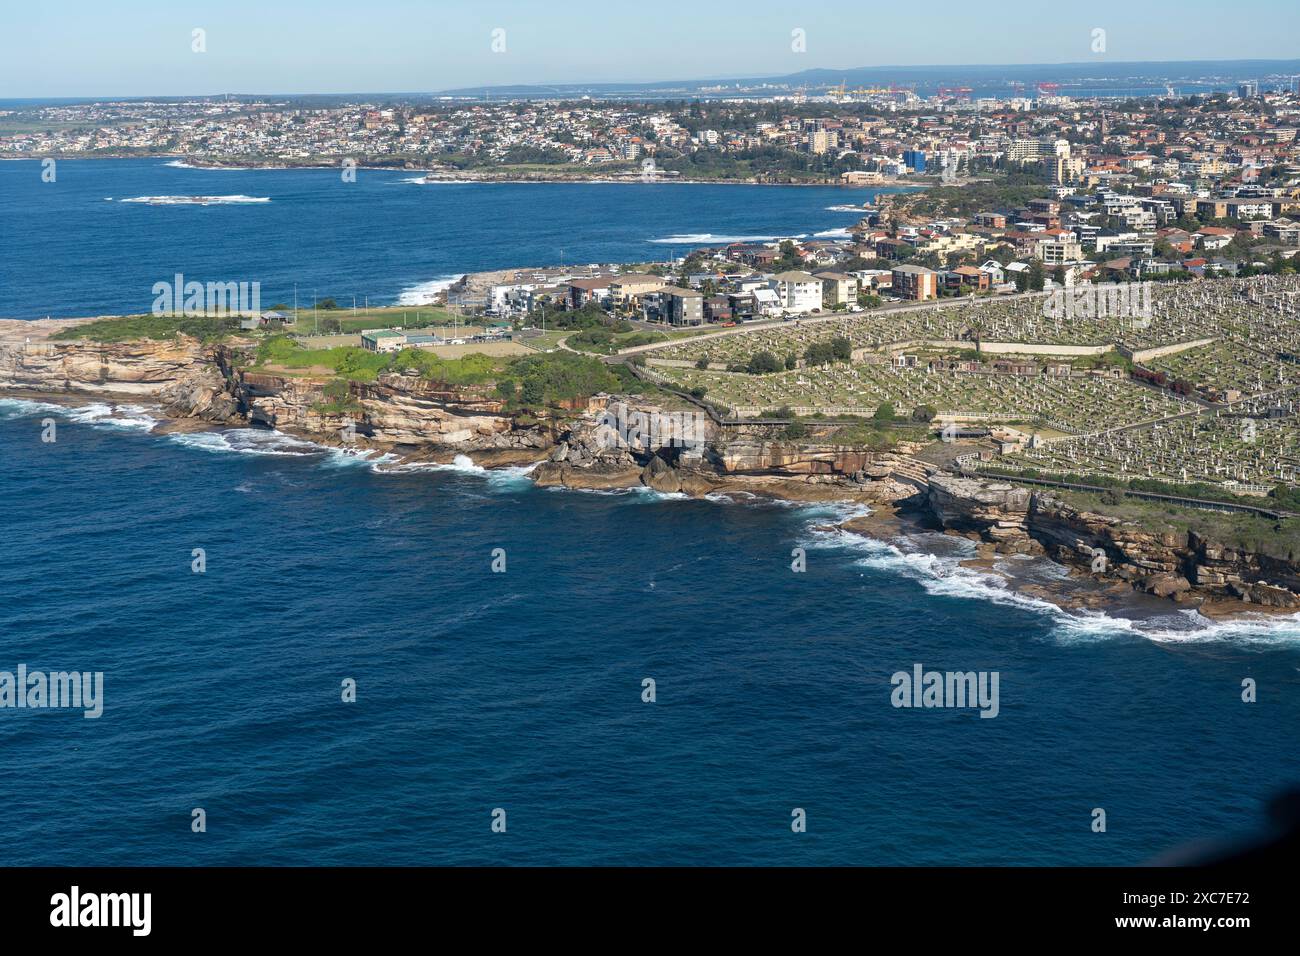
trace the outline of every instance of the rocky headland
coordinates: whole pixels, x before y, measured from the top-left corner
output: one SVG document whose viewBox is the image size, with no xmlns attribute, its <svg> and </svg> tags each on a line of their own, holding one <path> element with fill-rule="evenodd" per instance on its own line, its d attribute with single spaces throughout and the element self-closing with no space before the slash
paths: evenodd
<svg viewBox="0 0 1300 956">
<path fill-rule="evenodd" d="M 543 419 L 513 415 L 488 386 L 454 386 L 408 375 L 385 373 L 372 382 L 349 382 L 341 395 L 337 378 L 248 367 L 253 341 L 234 339 L 212 344 L 185 337 L 106 343 L 48 337 L 68 323 L 0 322 L 0 393 L 64 402 L 89 397 L 102 401 L 157 403 L 169 418 L 163 429 L 267 427 L 328 445 L 395 453 L 405 461 L 448 462 L 462 454 L 484 467 L 535 465 L 530 475 L 539 487 L 605 490 L 645 487 L 663 493 L 693 497 L 722 494 L 811 502 L 847 502 L 868 505 L 874 513 L 839 524 L 839 530 L 887 538 L 901 517 L 978 541 L 983 555 L 1042 554 L 1089 577 L 1213 612 L 1266 609 L 1300 609 L 1300 562 L 1225 544 L 1195 532 L 1155 532 L 1119 517 L 1076 507 L 1051 492 L 1003 481 L 954 475 L 908 455 L 806 441 L 783 441 L 762 427 L 735 428 L 710 420 L 693 445 L 627 443 L 609 429 L 608 410 L 615 402 L 624 412 L 662 412 L 658 406 L 636 397 L 600 395 Z"/>
</svg>

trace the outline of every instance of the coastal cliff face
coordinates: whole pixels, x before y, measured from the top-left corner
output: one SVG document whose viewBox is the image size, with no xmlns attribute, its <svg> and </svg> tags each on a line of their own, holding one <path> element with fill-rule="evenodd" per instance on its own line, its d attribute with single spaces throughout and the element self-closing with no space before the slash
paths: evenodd
<svg viewBox="0 0 1300 956">
<path fill-rule="evenodd" d="M 485 386 L 452 386 L 431 382 L 418 377 L 393 374 L 381 375 L 375 383 L 351 383 L 344 405 L 324 391 L 330 379 L 283 376 L 242 370 L 233 376 L 234 389 L 250 422 L 284 430 L 321 434 L 335 433 L 352 424 L 359 439 L 386 445 L 415 446 L 447 446 L 466 451 L 493 450 L 534 450 L 533 461 L 550 445 L 549 435 L 541 428 L 518 429 L 500 401 Z"/>
<path fill-rule="evenodd" d="M 0 342 L 0 389 L 41 391 L 50 393 L 75 392 L 130 398 L 152 399 L 165 387 L 175 385 L 203 365 L 211 362 L 211 352 L 195 339 L 182 337 L 166 341 L 137 341 L 101 344 L 81 341 L 52 341 L 48 339 L 31 339 L 14 336 Z"/>
<path fill-rule="evenodd" d="M 593 489 L 649 488 L 665 493 L 684 493 L 695 498 L 723 490 L 796 500 L 858 500 L 877 503 L 892 502 L 915 495 L 925 476 L 919 464 L 905 457 L 857 451 L 839 446 L 822 446 L 767 440 L 750 436 L 729 437 L 728 431 L 700 413 L 692 437 L 698 440 L 685 447 L 672 439 L 671 432 L 642 434 L 629 444 L 609 425 L 614 408 L 622 415 L 672 415 L 668 410 L 640 400 L 610 397 L 605 408 L 593 407 L 588 415 L 571 422 L 549 459 L 532 473 L 538 485 Z"/>
<path fill-rule="evenodd" d="M 1053 494 L 1003 482 L 939 474 L 929 478 L 928 506 L 945 528 L 993 542 L 1002 553 L 1043 553 L 1056 560 L 1100 577 L 1123 581 L 1154 596 L 1183 600 L 1196 595 L 1235 599 L 1267 607 L 1300 608 L 1300 563 L 1218 544 L 1194 532 L 1154 532 L 1122 519 L 1076 508 Z"/>
<path fill-rule="evenodd" d="M 518 429 L 486 386 L 443 386 L 414 377 L 384 374 L 376 383 L 352 383 L 343 401 L 325 392 L 329 378 L 270 374 L 238 368 L 242 343 L 211 346 L 185 336 L 156 341 L 146 340 L 103 344 L 84 340 L 52 341 L 45 337 L 10 334 L 0 341 L 0 389 L 92 395 L 160 403 L 171 417 L 220 424 L 259 424 L 332 442 L 350 422 L 359 441 L 387 445 L 442 446 L 469 451 L 494 451 L 500 461 L 512 460 L 510 451 L 535 461 L 542 453 L 522 454 L 550 447 L 549 435 L 541 429 Z"/>
<path fill-rule="evenodd" d="M 830 475 L 851 476 L 875 464 L 874 456 L 870 453 L 836 446 L 819 446 L 801 443 L 774 441 L 743 437 L 720 444 L 718 451 L 718 462 L 721 469 L 727 474 L 761 473 L 781 473 L 789 475 Z"/>
</svg>

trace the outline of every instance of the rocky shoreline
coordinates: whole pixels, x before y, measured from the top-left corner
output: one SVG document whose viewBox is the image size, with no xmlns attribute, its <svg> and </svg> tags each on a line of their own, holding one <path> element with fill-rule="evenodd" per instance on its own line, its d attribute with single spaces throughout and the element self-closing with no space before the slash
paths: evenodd
<svg viewBox="0 0 1300 956">
<path fill-rule="evenodd" d="M 1049 557 L 1098 587 L 1066 597 L 1035 585 L 1036 595 L 1066 608 L 1100 607 L 1137 591 L 1216 618 L 1247 612 L 1300 610 L 1300 563 L 1225 546 L 1195 534 L 1154 534 L 1115 517 L 1079 509 L 1044 490 L 954 475 L 909 456 L 806 442 L 792 445 L 757 427 L 726 430 L 711 422 L 699 447 L 631 447 L 609 434 L 608 411 L 655 413 L 658 407 L 630 396 L 595 396 L 582 407 L 522 426 L 485 386 L 450 386 L 398 374 L 382 373 L 375 382 L 351 382 L 345 408 L 324 394 L 328 378 L 280 374 L 244 367 L 241 352 L 251 341 L 206 345 L 191 339 L 105 343 L 49 340 L 47 336 L 67 323 L 0 323 L 0 396 L 69 405 L 84 401 L 157 404 L 167 416 L 158 431 L 222 430 L 233 427 L 266 427 L 325 446 L 396 456 L 404 463 L 449 463 L 464 455 L 483 468 L 534 466 L 529 475 L 538 487 L 595 490 L 646 489 L 698 499 L 709 495 L 865 506 L 871 511 L 833 526 L 836 531 L 889 541 L 917 527 L 975 541 L 978 553 L 965 566 L 991 572 L 1000 555 Z"/>
<path fill-rule="evenodd" d="M 559 172 L 480 169 L 452 170 L 429 169 L 426 165 L 407 160 L 384 163 L 370 158 L 357 163 L 358 170 L 413 172 L 431 175 L 433 181 L 455 183 L 641 183 L 647 181 L 640 169 L 584 172 L 565 171 Z M 322 157 L 300 161 L 268 159 L 242 161 L 236 158 L 220 159 L 161 153 L 98 153 L 81 155 L 73 154 L 55 154 L 55 159 L 99 160 L 150 159 L 184 164 L 197 169 L 220 170 L 250 170 L 339 169 L 343 157 Z M 812 181 L 778 181 L 753 177 L 720 179 L 703 179 L 679 176 L 673 171 L 659 169 L 653 182 L 730 185 L 810 186 L 860 188 L 843 183 L 838 178 Z M 47 157 L 15 153 L 5 158 L 12 160 L 39 160 Z"/>
</svg>

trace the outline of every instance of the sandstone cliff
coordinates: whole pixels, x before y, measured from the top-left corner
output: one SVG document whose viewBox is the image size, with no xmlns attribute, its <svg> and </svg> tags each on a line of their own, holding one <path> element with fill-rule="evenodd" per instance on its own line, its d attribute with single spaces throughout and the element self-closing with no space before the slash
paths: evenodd
<svg viewBox="0 0 1300 956">
<path fill-rule="evenodd" d="M 1081 509 L 1048 492 L 1001 481 L 937 474 L 929 480 L 928 506 L 944 527 L 995 543 L 999 552 L 1041 553 L 1097 576 L 1124 581 L 1145 592 L 1178 600 L 1199 597 L 1230 598 L 1269 607 L 1300 608 L 1300 563 L 1223 545 L 1194 532 L 1153 531 L 1119 518 Z"/>
<path fill-rule="evenodd" d="M 47 338 L 9 333 L 0 339 L 0 389 L 41 391 L 50 393 L 73 392 L 130 398 L 151 399 L 164 387 L 176 384 L 200 366 L 211 362 L 211 352 L 196 340 L 184 337 L 163 341 L 146 340 L 103 344 L 80 341 L 54 341 Z"/>
</svg>

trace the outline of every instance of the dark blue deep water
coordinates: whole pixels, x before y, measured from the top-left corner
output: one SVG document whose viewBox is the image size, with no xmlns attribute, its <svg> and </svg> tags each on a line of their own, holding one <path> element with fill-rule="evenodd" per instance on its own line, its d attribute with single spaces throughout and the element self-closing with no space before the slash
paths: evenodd
<svg viewBox="0 0 1300 956">
<path fill-rule="evenodd" d="M 152 285 L 180 273 L 203 282 L 260 282 L 264 309 L 279 301 L 292 304 L 295 282 L 301 305 L 327 295 L 350 307 L 353 299 L 388 305 L 430 283 L 466 272 L 509 267 L 621 261 L 660 261 L 702 245 L 736 239 L 840 234 L 862 217 L 827 207 L 862 204 L 877 192 L 866 189 L 682 184 L 419 184 L 415 173 L 361 169 L 348 184 L 337 169 L 212 170 L 183 168 L 151 160 L 58 161 L 53 182 L 43 182 L 40 161 L 0 161 L 0 317 L 20 318 L 149 312 L 153 302 Z M 270 201 L 200 206 L 155 205 L 121 201 L 158 196 L 231 196 Z"/>
<path fill-rule="evenodd" d="M 54 407 L 0 397 L 0 669 L 103 671 L 104 714 L 0 708 L 0 864 L 608 864 L 1136 864 L 1189 841 L 1241 832 L 1258 823 L 1265 799 L 1300 778 L 1300 625 L 1290 619 L 1216 626 L 1165 604 L 1070 616 L 958 563 L 970 553 L 949 539 L 914 535 L 894 546 L 817 530 L 840 515 L 834 508 L 539 490 L 518 473 L 456 468 L 399 472 L 265 432 L 187 435 L 150 434 L 150 408 Z M 295 278 L 325 294 L 388 296 L 453 271 L 525 262 L 630 258 L 664 253 L 651 239 L 698 233 L 740 236 L 822 232 L 853 220 L 824 207 L 865 198 L 843 190 L 678 186 L 419 186 L 364 170 L 354 189 L 327 171 L 210 172 L 125 162 L 60 164 L 57 184 L 40 184 L 36 163 L 0 163 L 0 314 L 21 316 L 147 309 L 150 284 L 179 270 L 201 279 L 260 278 L 268 300 Z M 890 676 L 918 662 L 929 669 L 998 671 L 1001 713 L 892 707 Z M 242 194 L 273 197 L 269 204 L 173 208 L 103 202 L 103 196 Z M 1019 576 L 1060 586 L 1051 565 L 1007 562 Z M 1240 701 L 1244 677 L 1258 681 L 1258 703 Z M 790 832 L 792 809 L 807 811 L 807 833 Z M 506 809 L 507 833 L 491 833 L 492 809 Z M 193 808 L 207 811 L 207 833 L 190 832 Z M 807 548 L 807 573 L 790 571 L 795 547 Z M 642 703 L 642 679 L 657 681 L 657 702 Z M 1096 807 L 1108 813 L 1106 834 L 1089 829 Z M 190 570 L 194 548 L 206 550 L 206 574 Z M 357 702 L 340 701 L 345 678 L 357 681 Z M 506 573 L 491 572 L 494 548 L 506 550 Z M 57 442 L 40 441 L 45 418 L 57 422 Z"/>
<path fill-rule="evenodd" d="M 817 532 L 833 509 L 540 490 L 518 475 L 455 470 L 390 473 L 264 434 L 168 437 L 129 427 L 143 412 L 56 411 L 0 401 L 0 669 L 104 671 L 104 716 L 94 721 L 72 711 L 0 710 L 0 864 L 623 863 L 746 864 L 1137 863 L 1191 839 L 1245 830 L 1258 820 L 1263 799 L 1300 775 L 1294 736 L 1300 723 L 1300 629 L 1293 624 L 1194 629 L 1171 614 L 1137 623 L 1116 618 L 1075 619 L 1004 592 L 954 562 Z M 981 720 L 974 711 L 894 709 L 889 675 L 919 662 L 928 668 L 999 671 L 1000 715 Z M 791 572 L 791 549 L 808 548 L 808 572 Z M 1259 703 L 1241 703 L 1239 682 L 1257 680 Z M 207 810 L 208 833 L 190 832 L 192 808 Z M 44 417 L 59 422 L 57 443 L 39 441 Z M 808 833 L 790 832 L 794 807 L 808 811 Z M 1089 831 L 1093 807 L 1107 810 L 1107 833 Z M 507 810 L 507 833 L 491 833 L 491 810 Z M 192 549 L 206 549 L 207 573 L 191 572 Z M 341 680 L 357 680 L 357 702 L 341 702 Z M 506 573 L 491 572 L 492 549 L 506 549 Z M 644 677 L 657 681 L 657 702 L 641 702 Z"/>
</svg>

